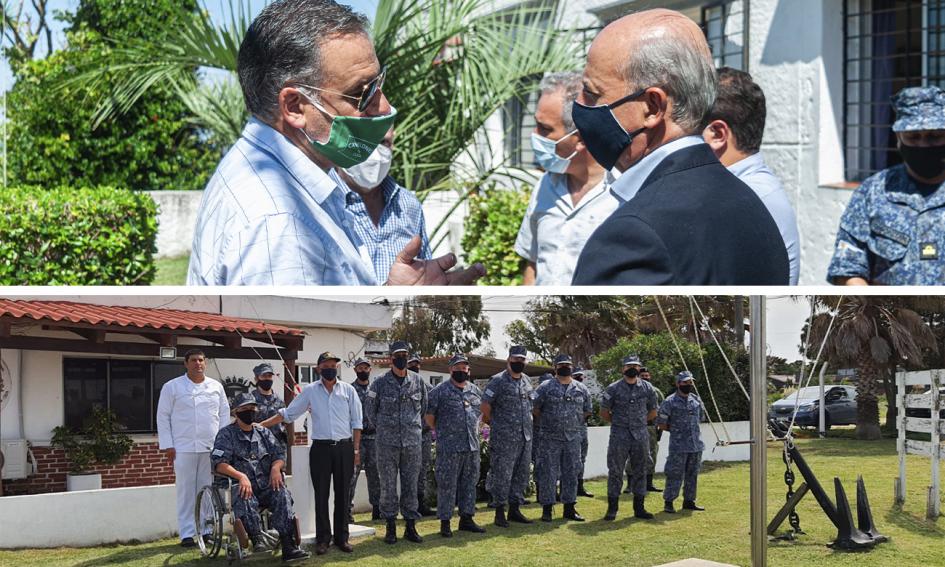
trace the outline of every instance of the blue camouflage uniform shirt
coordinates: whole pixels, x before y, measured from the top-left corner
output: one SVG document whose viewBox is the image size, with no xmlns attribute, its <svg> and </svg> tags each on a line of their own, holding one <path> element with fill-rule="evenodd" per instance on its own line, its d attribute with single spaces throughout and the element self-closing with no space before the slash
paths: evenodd
<svg viewBox="0 0 945 567">
<path fill-rule="evenodd" d="M 687 398 L 674 393 L 665 399 L 659 408 L 656 421 L 657 425 L 668 425 L 670 434 L 669 451 L 674 452 L 700 452 L 704 450 L 704 445 L 701 439 L 700 423 L 702 419 L 703 405 L 698 396 L 692 392 Z"/>
<path fill-rule="evenodd" d="M 468 382 L 464 388 L 457 387 L 450 381 L 446 381 L 433 388 L 429 393 L 427 413 L 434 416 L 435 420 L 437 452 L 449 453 L 479 450 L 479 422 L 481 415 L 482 392 L 475 384 Z"/>
<path fill-rule="evenodd" d="M 891 285 L 939 285 L 945 283 L 945 188 L 940 187 L 928 197 L 923 196 L 916 183 L 907 173 L 904 165 L 900 164 L 881 171 L 866 179 L 852 196 L 841 219 L 833 257 L 828 270 L 828 280 L 832 282 L 839 277 L 861 277 L 874 284 Z"/>
<path fill-rule="evenodd" d="M 610 411 L 612 432 L 621 433 L 627 433 L 635 439 L 640 440 L 648 439 L 647 424 L 647 416 L 649 412 L 658 408 L 658 400 L 655 388 L 650 383 L 638 378 L 636 384 L 631 385 L 623 378 L 607 387 L 602 395 L 601 408 Z"/>
<path fill-rule="evenodd" d="M 544 439 L 563 441 L 571 441 L 582 438 L 582 424 L 585 418 L 585 414 L 592 411 L 592 405 L 589 391 L 583 383 L 573 380 L 567 385 L 562 384 L 557 380 L 548 380 L 539 385 L 536 391 L 534 405 L 535 409 L 540 411 L 541 431 Z"/>
<path fill-rule="evenodd" d="M 376 429 L 376 442 L 380 445 L 400 447 L 413 447 L 421 445 L 422 423 L 422 416 L 426 413 L 428 400 L 428 389 L 420 375 L 408 370 L 402 384 L 391 370 L 371 383 L 367 395 L 367 414 L 369 421 Z"/>
<path fill-rule="evenodd" d="M 493 376 L 483 393 L 482 400 L 490 404 L 491 408 L 490 440 L 497 435 L 501 437 L 521 432 L 525 440 L 531 440 L 533 431 L 533 418 L 532 411 L 535 394 L 528 376 L 523 373 L 518 380 L 513 379 L 507 370 Z"/>
<path fill-rule="evenodd" d="M 256 401 L 257 408 L 254 420 L 258 423 L 262 422 L 276 414 L 279 409 L 285 408 L 284 401 L 274 394 L 266 395 L 257 389 L 253 389 L 252 395 Z M 284 444 L 287 442 L 287 436 L 283 422 L 269 428 L 277 440 Z"/>
<path fill-rule="evenodd" d="M 370 383 L 366 385 L 360 385 L 357 380 L 351 383 L 355 390 L 362 404 L 362 424 L 361 439 L 374 439 L 376 434 L 375 428 L 368 415 L 367 408 L 367 395 L 369 391 Z"/>
<path fill-rule="evenodd" d="M 249 432 L 243 432 L 235 422 L 218 431 L 210 457 L 213 472 L 220 463 L 227 463 L 248 477 L 254 489 L 269 487 L 272 464 L 280 460 L 285 461 L 286 457 L 285 450 L 268 429 L 256 426 Z"/>
</svg>

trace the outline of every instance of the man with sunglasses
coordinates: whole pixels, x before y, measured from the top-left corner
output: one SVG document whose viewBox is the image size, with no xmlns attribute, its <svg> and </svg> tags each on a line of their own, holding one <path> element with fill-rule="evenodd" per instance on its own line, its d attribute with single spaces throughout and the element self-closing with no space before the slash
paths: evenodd
<svg viewBox="0 0 945 567">
<path fill-rule="evenodd" d="M 572 106 L 581 88 L 581 74 L 576 71 L 546 74 L 540 85 L 541 94 L 535 114 L 536 127 L 532 135 L 532 145 L 537 163 L 545 172 L 534 189 L 515 244 L 515 252 L 527 261 L 523 278 L 526 285 L 569 285 L 579 255 L 592 232 L 617 209 L 620 203 L 611 193 L 605 178 L 606 171 L 590 155 L 572 120 Z"/>
<path fill-rule="evenodd" d="M 279 0 L 265 7 L 250 25 L 240 47 L 237 70 L 247 108 L 252 116 L 241 136 L 224 157 L 205 190 L 198 214 L 187 281 L 189 285 L 375 285 L 380 283 L 365 243 L 354 228 L 352 218 L 345 205 L 345 191 L 326 173 L 331 169 L 352 167 L 367 160 L 393 125 L 396 114 L 382 91 L 385 73 L 378 61 L 369 35 L 367 18 L 332 0 Z M 432 260 L 418 259 L 423 245 L 418 233 L 398 252 L 385 281 L 393 285 L 469 285 L 485 273 L 479 263 L 465 270 L 448 271 L 457 263 L 452 253 Z"/>
<path fill-rule="evenodd" d="M 606 26 L 591 44 L 583 77 L 583 88 L 572 109 L 572 118 L 590 154 L 605 168 L 621 173 L 610 189 L 623 204 L 593 233 L 580 255 L 572 282 L 577 285 L 787 285 L 790 277 L 787 253 L 777 225 L 758 196 L 720 163 L 701 136 L 703 120 L 715 100 L 717 79 L 710 50 L 699 26 L 681 13 L 663 8 L 632 13 Z"/>
</svg>

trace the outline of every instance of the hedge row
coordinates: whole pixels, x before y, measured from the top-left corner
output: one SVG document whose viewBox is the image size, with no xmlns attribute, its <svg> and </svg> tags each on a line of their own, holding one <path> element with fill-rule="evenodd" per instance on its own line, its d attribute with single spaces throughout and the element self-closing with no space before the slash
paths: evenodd
<svg viewBox="0 0 945 567">
<path fill-rule="evenodd" d="M 155 273 L 154 255 L 156 251 L 157 206 L 148 194 L 110 187 L 72 188 L 7 187 L 0 190 L 0 285 L 147 285 L 153 280 Z"/>
</svg>

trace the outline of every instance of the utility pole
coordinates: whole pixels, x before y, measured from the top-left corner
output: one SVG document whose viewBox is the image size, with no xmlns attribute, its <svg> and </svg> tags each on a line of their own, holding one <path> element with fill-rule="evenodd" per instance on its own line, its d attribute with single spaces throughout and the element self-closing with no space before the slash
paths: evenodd
<svg viewBox="0 0 945 567">
<path fill-rule="evenodd" d="M 765 296 L 752 295 L 750 299 L 750 415 L 751 419 L 750 492 L 750 527 L 752 567 L 766 567 L 767 538 L 766 527 L 766 451 L 767 429 L 767 393 L 765 323 Z"/>
<path fill-rule="evenodd" d="M 743 296 L 734 296 L 734 329 L 736 341 L 736 347 L 738 351 L 744 349 L 745 328 L 744 325 L 744 309 Z"/>
</svg>

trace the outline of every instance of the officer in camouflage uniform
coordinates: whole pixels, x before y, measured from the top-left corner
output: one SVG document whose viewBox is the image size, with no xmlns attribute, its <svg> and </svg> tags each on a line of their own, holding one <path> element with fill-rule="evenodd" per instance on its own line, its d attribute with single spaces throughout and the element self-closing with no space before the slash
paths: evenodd
<svg viewBox="0 0 945 567">
<path fill-rule="evenodd" d="M 660 407 L 657 418 L 657 424 L 661 429 L 670 433 L 669 451 L 665 467 L 666 485 L 664 492 L 664 512 L 675 513 L 673 502 L 678 496 L 681 486 L 683 490 L 683 509 L 701 511 L 705 509 L 696 503 L 698 474 L 701 468 L 701 461 L 704 445 L 701 439 L 700 424 L 704 408 L 699 396 L 694 393 L 693 376 L 689 371 L 682 371 L 676 377 L 677 391 L 666 398 Z"/>
<path fill-rule="evenodd" d="M 296 528 L 291 496 L 284 483 L 285 449 L 267 428 L 253 425 L 257 410 L 256 401 L 249 392 L 236 395 L 233 405 L 233 413 L 237 420 L 218 431 L 211 454 L 211 466 L 216 473 L 227 476 L 237 481 L 232 487 L 232 507 L 234 515 L 241 521 L 256 550 L 264 549 L 261 534 L 260 506 L 267 508 L 271 514 L 271 525 L 279 533 L 284 561 L 307 559 L 310 555 L 296 546 L 295 541 Z"/>
<path fill-rule="evenodd" d="M 663 432 L 655 425 L 655 418 L 648 421 L 649 443 L 649 448 L 651 460 L 649 468 L 646 475 L 647 489 L 650 492 L 662 492 L 662 490 L 654 485 L 653 482 L 658 453 L 659 442 Z M 626 474 L 627 478 L 627 486 L 623 493 L 631 493 L 632 475 L 632 469 L 633 461 L 628 459 Z M 639 373 L 640 378 L 652 385 L 651 375 L 646 367 L 641 367 Z M 665 397 L 664 393 L 655 385 L 653 386 L 657 397 L 657 407 L 664 401 Z"/>
<path fill-rule="evenodd" d="M 453 508 L 458 504 L 460 515 L 458 530 L 479 533 L 486 531 L 473 520 L 475 512 L 476 486 L 479 479 L 480 464 L 479 422 L 481 415 L 482 393 L 478 387 L 469 381 L 469 362 L 463 354 L 456 354 L 449 360 L 450 380 L 442 383 L 431 390 L 425 419 L 430 428 L 436 430 L 437 444 L 435 469 L 437 486 L 437 515 L 441 523 L 440 534 L 444 537 L 453 537 L 450 524 Z"/>
<path fill-rule="evenodd" d="M 584 474 L 587 454 L 589 445 L 588 440 L 587 423 L 585 419 L 582 423 L 581 463 L 578 479 L 577 495 L 580 496 L 592 498 L 593 494 L 588 492 L 585 488 L 584 483 Z M 572 378 L 582 383 L 584 383 L 585 373 L 583 368 L 579 366 L 573 369 Z"/>
<path fill-rule="evenodd" d="M 579 521 L 584 521 L 575 508 L 580 460 L 583 423 L 593 410 L 589 392 L 584 384 L 572 379 L 572 363 L 570 355 L 560 354 L 555 358 L 556 379 L 545 381 L 536 390 L 534 412 L 542 421 L 540 454 L 539 459 L 541 473 L 539 477 L 540 489 L 539 496 L 543 509 L 541 521 L 551 522 L 555 499 L 555 485 L 560 479 L 561 487 L 561 500 L 564 505 L 564 518 Z"/>
<path fill-rule="evenodd" d="M 352 384 L 362 404 L 363 424 L 360 440 L 360 459 L 354 470 L 350 487 L 349 523 L 354 523 L 353 514 L 353 506 L 357 481 L 362 470 L 366 472 L 369 501 L 372 507 L 372 521 L 379 520 L 381 516 L 379 507 L 380 497 L 380 482 L 377 468 L 375 438 L 376 430 L 374 426 L 368 419 L 366 411 L 366 403 L 368 390 L 370 383 L 371 364 L 368 360 L 361 358 L 356 360 L 354 368 L 357 378 Z"/>
<path fill-rule="evenodd" d="M 905 163 L 886 168 L 867 178 L 853 194 L 841 218 L 833 257 L 828 269 L 827 280 L 836 284 L 939 285 L 945 283 L 945 187 L 945 91 L 935 86 L 905 88 L 892 98 L 897 118 L 891 127 L 897 138 L 899 153 Z"/>
<path fill-rule="evenodd" d="M 650 466 L 649 437 L 646 423 L 656 417 L 658 404 L 654 386 L 638 377 L 642 363 L 637 355 L 629 355 L 623 359 L 623 378 L 609 385 L 602 396 L 601 418 L 611 423 L 607 456 L 608 470 L 608 508 L 604 520 L 611 521 L 616 519 L 622 482 L 628 459 L 632 462 L 631 488 L 634 496 L 634 516 L 643 519 L 650 519 L 654 516 L 645 510 L 645 497 L 647 493 L 646 472 Z"/>
<path fill-rule="evenodd" d="M 539 459 L 541 439 L 540 417 L 533 417 L 533 435 L 531 459 L 533 469 L 532 474 L 536 489 L 536 500 L 540 500 L 540 491 L 541 489 L 539 479 L 541 472 L 541 468 Z M 551 373 L 546 373 L 539 376 L 538 383 L 539 387 L 543 383 L 549 380 L 554 380 L 554 375 Z"/>
<path fill-rule="evenodd" d="M 284 401 L 273 392 L 274 370 L 270 363 L 263 363 L 258 365 L 253 369 L 256 383 L 256 388 L 252 393 L 256 403 L 257 410 L 255 422 L 260 423 L 277 413 L 281 409 L 285 407 Z M 286 432 L 283 422 L 270 427 L 270 430 L 278 442 L 282 444 L 284 451 L 288 445 Z"/>
<path fill-rule="evenodd" d="M 386 521 L 385 543 L 396 544 L 396 520 L 398 509 L 398 474 L 400 479 L 401 493 L 399 497 L 400 511 L 405 520 L 406 526 L 404 536 L 408 541 L 419 543 L 423 541 L 416 529 L 416 520 L 421 517 L 417 509 L 416 490 L 421 461 L 422 419 L 427 407 L 428 387 L 419 375 L 407 369 L 409 345 L 403 341 L 396 341 L 390 344 L 391 370 L 377 379 L 370 385 L 367 397 L 367 417 L 376 429 L 376 448 L 378 468 L 380 479 L 380 510 Z"/>
<path fill-rule="evenodd" d="M 423 516 L 430 516 L 434 514 L 427 504 L 427 488 L 429 484 L 429 478 L 433 470 L 433 463 L 432 450 L 433 446 L 432 431 L 424 420 L 422 428 L 421 459 L 420 473 L 418 477 L 417 496 L 418 494 L 418 512 Z M 419 374 L 421 366 L 421 356 L 417 353 L 411 353 L 408 359 L 408 370 Z"/>
<path fill-rule="evenodd" d="M 527 352 L 523 346 L 511 346 L 506 370 L 492 377 L 483 394 L 482 401 L 482 420 L 490 426 L 490 490 L 495 502 L 495 526 L 508 527 L 510 521 L 528 524 L 533 523 L 521 513 L 520 507 L 523 503 L 530 472 L 532 436 L 532 406 L 534 394 L 529 377 L 523 373 Z M 508 505 L 508 518 L 504 512 Z"/>
</svg>

